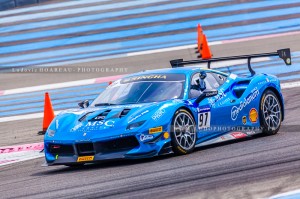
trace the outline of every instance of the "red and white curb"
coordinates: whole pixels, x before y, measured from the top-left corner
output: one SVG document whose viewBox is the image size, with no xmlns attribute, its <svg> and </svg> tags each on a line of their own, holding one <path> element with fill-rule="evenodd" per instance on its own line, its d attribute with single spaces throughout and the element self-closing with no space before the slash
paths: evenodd
<svg viewBox="0 0 300 199">
<path fill-rule="evenodd" d="M 40 143 L 37 143 L 27 144 L 15 146 L 10 146 L 0 147 L 0 166 L 2 166 L 15 163 L 33 159 L 41 157 L 43 157 L 45 153 L 41 152 L 43 150 L 44 146 L 43 142 Z"/>
</svg>

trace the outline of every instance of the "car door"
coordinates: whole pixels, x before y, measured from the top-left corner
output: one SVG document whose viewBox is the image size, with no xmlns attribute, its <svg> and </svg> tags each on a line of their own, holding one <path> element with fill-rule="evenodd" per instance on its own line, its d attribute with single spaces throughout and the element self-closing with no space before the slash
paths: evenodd
<svg viewBox="0 0 300 199">
<path fill-rule="evenodd" d="M 213 97 L 206 98 L 198 105 L 197 110 L 197 117 L 196 119 L 198 134 L 199 143 L 200 142 L 213 138 L 227 131 L 231 128 L 231 123 L 228 117 L 230 117 L 230 108 L 229 91 L 230 85 L 226 81 L 227 77 L 224 75 L 212 72 L 207 72 L 207 76 L 205 80 L 206 89 L 218 89 L 218 95 Z M 191 84 L 196 84 L 196 80 L 199 76 L 199 72 L 192 75 Z M 199 91 L 198 95 L 195 91 L 190 91 L 190 98 L 195 98 L 201 94 Z"/>
</svg>

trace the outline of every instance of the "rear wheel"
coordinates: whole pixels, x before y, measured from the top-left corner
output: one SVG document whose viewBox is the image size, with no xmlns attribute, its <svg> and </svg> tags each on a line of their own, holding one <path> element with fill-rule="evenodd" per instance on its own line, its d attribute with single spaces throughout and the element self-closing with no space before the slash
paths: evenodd
<svg viewBox="0 0 300 199">
<path fill-rule="evenodd" d="M 181 155 L 190 153 L 194 150 L 196 141 L 196 127 L 195 122 L 193 117 L 187 110 L 183 109 L 179 109 L 175 114 L 172 123 L 171 130 L 172 142 L 172 146 L 174 153 Z"/>
<path fill-rule="evenodd" d="M 282 110 L 281 105 L 279 100 L 274 92 L 270 90 L 266 90 L 263 95 L 261 99 L 260 111 L 261 123 L 263 129 L 263 133 L 267 135 L 273 135 L 277 133 L 278 132 L 281 125 L 282 117 Z"/>
</svg>

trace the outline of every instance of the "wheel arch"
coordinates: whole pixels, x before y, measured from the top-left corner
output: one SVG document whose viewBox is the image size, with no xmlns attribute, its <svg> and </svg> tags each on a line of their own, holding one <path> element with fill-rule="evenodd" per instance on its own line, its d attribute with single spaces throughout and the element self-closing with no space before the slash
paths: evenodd
<svg viewBox="0 0 300 199">
<path fill-rule="evenodd" d="M 284 106 L 282 97 L 278 90 L 276 88 L 269 86 L 271 87 L 267 87 L 264 91 L 265 92 L 268 90 L 270 90 L 275 93 L 276 96 L 279 100 L 281 108 L 282 114 L 282 121 L 284 121 L 284 115 L 285 117 L 284 110 Z"/>
<path fill-rule="evenodd" d="M 173 116 L 174 117 L 176 112 L 181 109 L 183 109 L 189 112 L 193 118 L 195 122 L 196 125 L 196 120 L 194 114 L 193 113 L 188 107 L 184 106 L 181 106 L 177 108 Z"/>
</svg>

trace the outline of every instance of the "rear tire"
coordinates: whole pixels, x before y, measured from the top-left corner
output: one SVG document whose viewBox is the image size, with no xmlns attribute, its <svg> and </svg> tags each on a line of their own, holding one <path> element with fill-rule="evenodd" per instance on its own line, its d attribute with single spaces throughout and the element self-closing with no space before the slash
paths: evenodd
<svg viewBox="0 0 300 199">
<path fill-rule="evenodd" d="M 263 129 L 263 133 L 266 135 L 272 135 L 276 134 L 279 130 L 281 125 L 282 119 L 282 108 L 280 102 L 280 101 L 274 92 L 270 90 L 266 90 L 263 95 L 260 102 L 260 119 L 261 125 Z"/>
<path fill-rule="evenodd" d="M 195 147 L 197 134 L 196 129 L 195 121 L 193 117 L 187 110 L 183 109 L 179 109 L 175 114 L 172 121 L 171 126 L 171 138 L 172 146 L 174 153 L 178 155 L 182 155 L 190 153 L 194 150 Z"/>
</svg>

